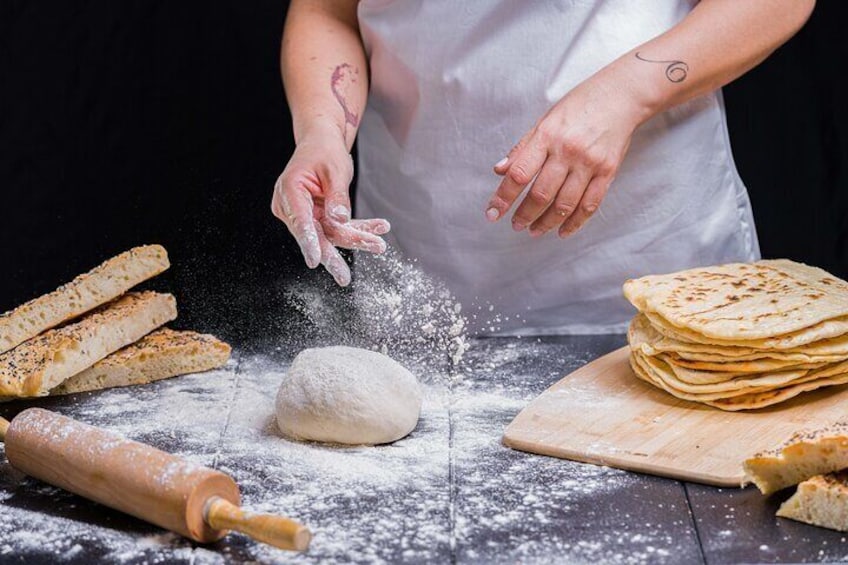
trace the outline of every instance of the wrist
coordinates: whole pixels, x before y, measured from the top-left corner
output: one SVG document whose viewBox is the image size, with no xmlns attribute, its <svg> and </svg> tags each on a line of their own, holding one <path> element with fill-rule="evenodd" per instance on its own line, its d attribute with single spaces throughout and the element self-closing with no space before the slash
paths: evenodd
<svg viewBox="0 0 848 565">
<path fill-rule="evenodd" d="M 665 109 L 668 97 L 667 86 L 656 81 L 654 76 L 645 73 L 645 69 L 634 64 L 634 53 L 628 53 L 601 70 L 598 75 L 610 90 L 616 93 L 619 99 L 620 108 L 627 120 L 637 127 Z"/>
<path fill-rule="evenodd" d="M 331 145 L 340 144 L 350 150 L 347 141 L 344 128 L 332 120 L 319 117 L 294 124 L 294 134 L 295 144 L 298 145 L 316 142 L 325 145 Z"/>
</svg>

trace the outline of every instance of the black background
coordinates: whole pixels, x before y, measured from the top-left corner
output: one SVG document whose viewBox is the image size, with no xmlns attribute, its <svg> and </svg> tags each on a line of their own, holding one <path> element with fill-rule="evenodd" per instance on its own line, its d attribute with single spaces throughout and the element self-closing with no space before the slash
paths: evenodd
<svg viewBox="0 0 848 565">
<path fill-rule="evenodd" d="M 231 340 L 254 331 L 285 331 L 288 315 L 281 293 L 286 282 L 307 272 L 293 242 L 269 211 L 270 188 L 291 153 L 293 142 L 278 69 L 278 48 L 287 3 L 267 0 L 207 2 L 202 1 L 0 1 L 0 244 L 2 248 L 0 311 L 51 289 L 112 255 L 144 242 L 161 242 L 170 252 L 173 268 L 151 285 L 176 293 L 182 311 L 177 326 L 214 331 Z M 842 1 L 820 0 L 812 19 L 802 31 L 762 65 L 724 90 L 737 167 L 751 194 L 763 253 L 767 257 L 788 257 L 821 266 L 841 276 L 848 276 L 848 93 L 844 79 L 848 58 Z"/>
</svg>

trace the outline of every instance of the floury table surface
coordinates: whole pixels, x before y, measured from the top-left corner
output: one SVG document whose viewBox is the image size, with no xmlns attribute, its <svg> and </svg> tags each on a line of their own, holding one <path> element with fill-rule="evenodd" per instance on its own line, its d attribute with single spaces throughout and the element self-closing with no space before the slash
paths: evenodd
<svg viewBox="0 0 848 565">
<path fill-rule="evenodd" d="M 213 546 L 199 546 L 148 524 L 18 474 L 4 460 L 0 467 L 0 562 L 131 563 L 351 562 L 524 563 L 602 562 L 607 563 L 699 563 L 844 561 L 848 556 L 848 544 L 843 534 L 776 518 L 773 513 L 789 492 L 766 498 L 754 489 L 720 489 L 528 454 L 504 448 L 499 441 L 504 428 L 529 401 L 568 372 L 624 343 L 623 335 L 531 339 L 497 338 L 475 340 L 457 372 L 417 368 L 425 387 L 425 402 L 419 426 L 411 436 L 391 446 L 338 448 L 288 442 L 276 434 L 272 405 L 279 380 L 297 349 L 257 339 L 235 344 L 234 358 L 225 369 L 149 385 L 3 406 L 0 411 L 7 419 L 26 406 L 38 405 L 121 433 L 231 474 L 241 485 L 245 508 L 286 514 L 309 525 L 315 536 L 307 555 L 291 554 L 258 544 L 234 533 Z"/>
</svg>

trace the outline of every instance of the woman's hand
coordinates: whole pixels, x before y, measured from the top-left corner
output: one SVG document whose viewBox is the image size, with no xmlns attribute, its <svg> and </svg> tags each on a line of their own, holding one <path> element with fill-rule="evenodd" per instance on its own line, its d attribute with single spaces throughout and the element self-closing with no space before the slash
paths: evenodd
<svg viewBox="0 0 848 565">
<path fill-rule="evenodd" d="M 311 136 L 306 136 L 299 142 L 291 159 L 275 184 L 271 206 L 273 214 L 284 222 L 298 243 L 309 269 L 322 264 L 340 286 L 349 285 L 351 278 L 350 269 L 336 248 L 357 249 L 379 254 L 386 250 L 386 243 L 380 236 L 389 232 L 391 226 L 385 219 L 351 220 L 349 188 L 353 175 L 353 163 L 340 133 L 331 131 Z"/>
<path fill-rule="evenodd" d="M 566 237 L 580 229 L 598 209 L 627 151 L 633 133 L 645 113 L 627 94 L 627 89 L 606 83 L 597 75 L 574 88 L 551 108 L 494 169 L 497 174 L 504 177 L 485 213 L 490 222 L 502 218 L 518 199 L 528 184 L 533 183 L 512 217 L 513 230 L 520 231 L 528 227 L 531 236 L 539 236 L 557 228 L 560 237 Z"/>
</svg>

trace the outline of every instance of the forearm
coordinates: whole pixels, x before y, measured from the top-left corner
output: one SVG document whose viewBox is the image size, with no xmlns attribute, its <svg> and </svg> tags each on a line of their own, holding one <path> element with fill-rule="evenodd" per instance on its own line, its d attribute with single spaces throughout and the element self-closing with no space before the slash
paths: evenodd
<svg viewBox="0 0 848 565">
<path fill-rule="evenodd" d="M 702 0 L 683 21 L 665 33 L 635 48 L 600 71 L 596 76 L 612 88 L 623 88 L 631 95 L 639 124 L 666 109 L 723 86 L 740 76 L 758 64 L 799 30 L 806 21 L 814 5 L 814 0 Z"/>
<path fill-rule="evenodd" d="M 367 63 L 357 24 L 355 0 L 293 0 L 290 5 L 283 36 L 281 51 L 281 69 L 285 91 L 292 116 L 295 140 L 299 142 L 313 132 L 337 132 L 342 136 L 348 149 L 352 147 L 367 98 L 368 84 Z"/>
</svg>

